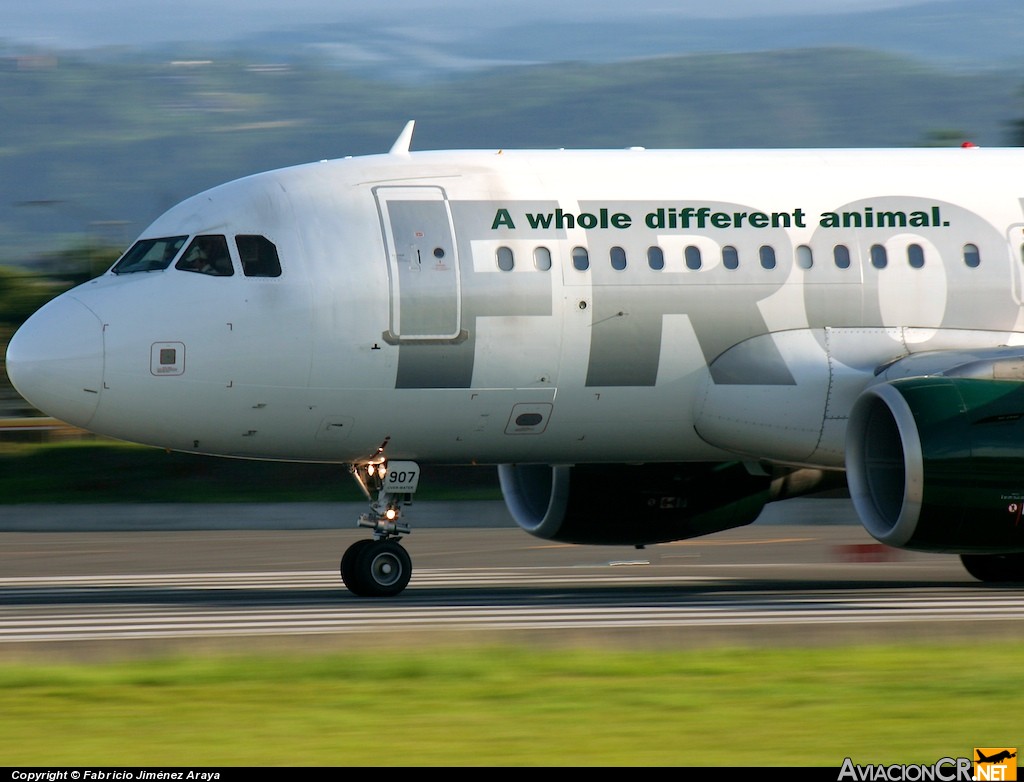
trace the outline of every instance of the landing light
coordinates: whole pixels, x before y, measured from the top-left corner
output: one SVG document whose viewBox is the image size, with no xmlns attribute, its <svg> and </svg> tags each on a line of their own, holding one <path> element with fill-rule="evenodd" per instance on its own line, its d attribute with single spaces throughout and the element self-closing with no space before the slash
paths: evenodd
<svg viewBox="0 0 1024 782">
<path fill-rule="evenodd" d="M 396 510 L 392 508 L 388 508 L 384 514 L 386 519 L 390 521 L 395 519 L 398 515 Z"/>
</svg>

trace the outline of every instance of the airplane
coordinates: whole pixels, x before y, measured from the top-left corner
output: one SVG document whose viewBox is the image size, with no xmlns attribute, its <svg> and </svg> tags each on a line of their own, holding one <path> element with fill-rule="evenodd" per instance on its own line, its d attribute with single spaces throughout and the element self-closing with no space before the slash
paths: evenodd
<svg viewBox="0 0 1024 782">
<path fill-rule="evenodd" d="M 846 483 L 866 531 L 889 546 L 959 554 L 969 574 L 987 583 L 1024 581 L 1024 183 L 1024 150 L 976 148 L 861 150 L 521 150 L 411 151 L 412 121 L 385 154 L 322 161 L 249 176 L 188 198 L 158 218 L 106 273 L 55 298 L 27 320 L 8 344 L 7 368 L 16 389 L 37 408 L 61 420 L 107 436 L 187 452 L 253 459 L 347 464 L 370 504 L 357 523 L 372 532 L 345 552 L 339 567 L 344 584 L 355 596 L 395 596 L 409 584 L 412 561 L 400 540 L 411 530 L 403 513 L 418 487 L 420 463 L 496 465 L 509 513 L 526 532 L 553 541 L 642 546 L 704 535 L 752 523 L 768 502 Z"/>
<path fill-rule="evenodd" d="M 1009 759 L 1016 757 L 1016 752 L 1011 752 L 1007 750 L 1002 750 L 992 756 L 985 756 L 980 750 L 976 750 L 977 758 L 977 762 L 982 763 L 990 763 L 997 764 Z"/>
</svg>

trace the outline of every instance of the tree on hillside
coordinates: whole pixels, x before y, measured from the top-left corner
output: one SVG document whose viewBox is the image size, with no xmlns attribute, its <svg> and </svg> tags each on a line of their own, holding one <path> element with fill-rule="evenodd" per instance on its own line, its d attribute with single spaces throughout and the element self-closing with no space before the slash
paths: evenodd
<svg viewBox="0 0 1024 782">
<path fill-rule="evenodd" d="M 958 129 L 940 129 L 927 132 L 924 138 L 920 145 L 928 147 L 957 147 L 970 140 L 970 134 Z"/>
<path fill-rule="evenodd" d="M 1024 119 L 1019 119 L 1011 122 L 1011 137 L 1009 142 L 1011 146 L 1024 146 Z"/>
<path fill-rule="evenodd" d="M 94 239 L 88 238 L 65 249 L 48 254 L 38 260 L 38 268 L 42 268 L 51 278 L 65 282 L 71 285 L 77 285 L 103 274 L 120 256 L 122 248 L 98 242 Z"/>
<path fill-rule="evenodd" d="M 105 272 L 119 256 L 121 249 L 97 243 L 91 239 L 36 259 L 31 270 L 22 267 L 0 266 L 0 324 L 19 325 L 30 315 L 49 300 L 65 290 L 89 280 Z"/>
<path fill-rule="evenodd" d="M 18 268 L 0 266 L 0 324 L 19 325 L 31 314 L 49 300 L 67 287 L 55 284 L 39 274 Z"/>
<path fill-rule="evenodd" d="M 1009 135 L 1008 144 L 1012 146 L 1024 146 L 1024 117 L 1009 121 Z M 1024 88 L 1020 92 L 1021 97 L 1024 97 Z"/>
</svg>

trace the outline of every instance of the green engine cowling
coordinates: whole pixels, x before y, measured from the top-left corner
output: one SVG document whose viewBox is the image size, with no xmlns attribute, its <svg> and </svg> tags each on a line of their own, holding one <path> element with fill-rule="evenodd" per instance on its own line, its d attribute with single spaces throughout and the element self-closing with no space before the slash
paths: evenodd
<svg viewBox="0 0 1024 782">
<path fill-rule="evenodd" d="M 847 478 L 854 504 L 864 526 L 877 540 L 895 547 L 966 554 L 1005 554 L 1024 551 L 1024 382 L 937 376 L 907 378 L 871 387 L 862 394 L 851 411 L 846 440 Z"/>
</svg>

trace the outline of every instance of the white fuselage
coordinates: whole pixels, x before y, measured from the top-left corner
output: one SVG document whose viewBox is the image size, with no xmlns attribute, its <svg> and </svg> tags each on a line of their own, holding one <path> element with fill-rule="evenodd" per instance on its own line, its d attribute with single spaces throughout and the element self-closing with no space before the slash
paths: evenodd
<svg viewBox="0 0 1024 782">
<path fill-rule="evenodd" d="M 107 274 L 61 296 L 32 318 L 11 342 L 8 362 L 16 386 L 42 410 L 99 433 L 184 451 L 269 459 L 352 462 L 370 459 L 382 446 L 390 458 L 452 463 L 541 463 L 711 461 L 739 457 L 841 468 L 846 420 L 854 400 L 884 365 L 913 353 L 1020 344 L 1022 321 L 1023 151 L 978 149 L 861 151 L 636 151 L 531 151 L 401 153 L 318 163 L 249 177 L 192 197 L 157 219 L 142 237 L 226 236 L 234 274 L 217 277 L 176 268 Z M 280 276 L 246 276 L 238 236 L 266 237 L 280 255 Z"/>
</svg>

